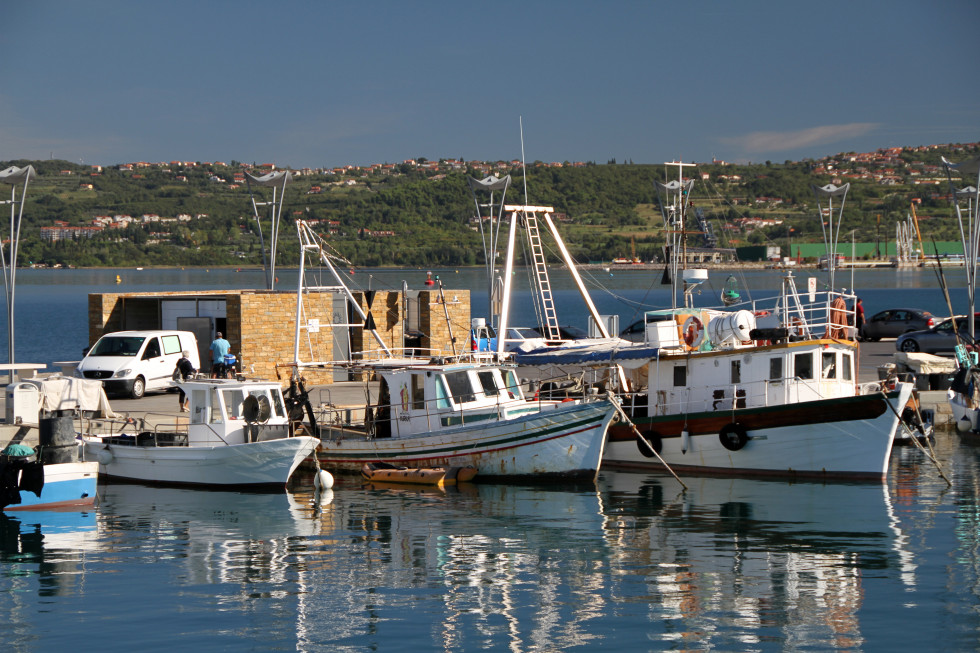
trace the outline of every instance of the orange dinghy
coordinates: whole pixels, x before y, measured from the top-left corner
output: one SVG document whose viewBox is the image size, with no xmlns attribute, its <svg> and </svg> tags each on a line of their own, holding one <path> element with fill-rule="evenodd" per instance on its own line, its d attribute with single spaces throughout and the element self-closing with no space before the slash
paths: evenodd
<svg viewBox="0 0 980 653">
<path fill-rule="evenodd" d="M 446 486 L 471 481 L 477 473 L 477 469 L 471 466 L 457 467 L 414 468 L 397 466 L 381 462 L 363 464 L 361 471 L 362 477 L 369 481 L 376 482 Z"/>
</svg>

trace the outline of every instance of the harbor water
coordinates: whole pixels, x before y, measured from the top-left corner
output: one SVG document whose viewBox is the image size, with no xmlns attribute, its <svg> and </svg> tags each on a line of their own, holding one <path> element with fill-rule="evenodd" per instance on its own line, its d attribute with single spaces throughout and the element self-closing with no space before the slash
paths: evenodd
<svg viewBox="0 0 980 653">
<path fill-rule="evenodd" d="M 686 477 L 687 490 L 667 475 L 602 472 L 597 483 L 564 487 L 478 484 L 442 490 L 371 486 L 354 477 L 338 477 L 334 490 L 318 497 L 305 477 L 290 492 L 261 494 L 152 488 L 131 484 L 100 485 L 97 506 L 85 512 L 0 514 L 0 613 L 6 625 L 2 639 L 6 651 L 123 650 L 472 651 L 590 651 L 979 650 L 980 639 L 980 437 L 943 431 L 935 437 L 935 451 L 952 487 L 916 447 L 896 448 L 885 483 L 805 483 Z M 90 292 L 261 287 L 260 270 L 24 270 L 17 273 L 17 361 L 77 360 L 87 342 L 86 294 Z M 947 314 L 933 271 L 862 270 L 854 283 L 869 315 L 888 307 L 911 306 Z M 659 283 L 660 271 L 589 270 L 608 292 L 593 295 L 601 314 L 618 314 L 623 328 L 644 309 L 662 308 L 670 299 Z M 585 327 L 585 314 L 569 281 L 553 280 L 560 323 Z M 420 288 L 427 270 L 356 272 L 362 287 L 399 288 L 403 279 Z M 472 288 L 475 316 L 485 298 L 482 271 L 435 270 L 448 289 Z M 755 296 L 776 291 L 779 272 L 758 270 L 739 279 Z M 697 302 L 714 305 L 728 273 L 713 274 Z M 949 271 L 955 311 L 966 312 L 960 271 Z M 280 271 L 281 288 L 295 288 L 295 271 Z M 798 271 L 800 287 L 816 271 Z"/>
</svg>

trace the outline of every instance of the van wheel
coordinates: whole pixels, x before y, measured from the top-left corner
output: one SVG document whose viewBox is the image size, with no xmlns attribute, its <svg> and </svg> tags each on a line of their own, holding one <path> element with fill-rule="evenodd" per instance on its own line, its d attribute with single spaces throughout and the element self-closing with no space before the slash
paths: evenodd
<svg viewBox="0 0 980 653">
<path fill-rule="evenodd" d="M 139 399 L 143 397 L 145 392 L 145 382 L 142 376 L 137 376 L 133 383 L 133 387 L 131 393 L 131 397 L 134 399 Z"/>
</svg>

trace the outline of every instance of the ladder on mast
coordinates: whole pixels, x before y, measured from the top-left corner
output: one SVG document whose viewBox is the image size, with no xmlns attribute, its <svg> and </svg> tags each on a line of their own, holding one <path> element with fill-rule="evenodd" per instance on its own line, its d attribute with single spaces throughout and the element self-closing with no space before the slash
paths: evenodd
<svg viewBox="0 0 980 653">
<path fill-rule="evenodd" d="M 549 340 L 560 340 L 561 338 L 555 306 L 550 284 L 549 276 L 535 210 L 529 210 L 523 216 L 527 236 L 533 260 L 536 281 L 541 301 L 544 320 L 544 327 L 547 331 L 546 335 Z M 527 209 L 535 209 L 544 207 L 523 207 Z"/>
</svg>

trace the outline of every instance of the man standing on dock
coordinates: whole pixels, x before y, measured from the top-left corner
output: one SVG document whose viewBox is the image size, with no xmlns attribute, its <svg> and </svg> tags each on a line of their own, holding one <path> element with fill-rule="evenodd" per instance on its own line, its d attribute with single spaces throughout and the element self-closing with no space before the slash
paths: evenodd
<svg viewBox="0 0 980 653">
<path fill-rule="evenodd" d="M 857 297 L 855 305 L 855 328 L 856 326 L 855 336 L 858 341 L 863 340 L 863 326 L 865 322 L 865 318 L 862 300 Z"/>
<path fill-rule="evenodd" d="M 225 371 L 225 356 L 229 353 L 230 347 L 230 343 L 222 337 L 222 333 L 217 331 L 216 336 L 209 348 L 212 359 L 211 378 L 223 378 Z"/>
</svg>

